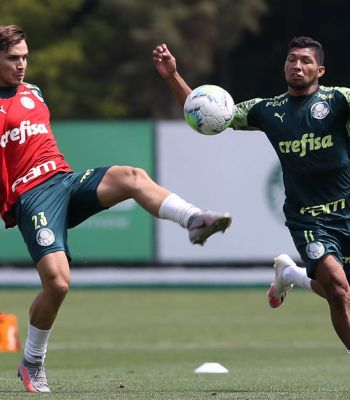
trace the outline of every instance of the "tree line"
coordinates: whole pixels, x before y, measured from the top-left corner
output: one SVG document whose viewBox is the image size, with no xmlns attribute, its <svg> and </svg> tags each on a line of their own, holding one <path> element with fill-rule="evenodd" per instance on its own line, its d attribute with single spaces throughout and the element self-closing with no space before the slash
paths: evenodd
<svg viewBox="0 0 350 400">
<path fill-rule="evenodd" d="M 72 118 L 181 118 L 181 111 L 153 66 L 151 53 L 155 45 L 165 42 L 176 56 L 180 71 L 193 87 L 205 83 L 219 84 L 229 90 L 237 102 L 253 97 L 269 97 L 285 91 L 283 76 L 283 64 L 288 40 L 295 35 L 304 34 L 314 36 L 326 45 L 326 56 L 330 66 L 326 79 L 333 79 L 337 85 L 349 85 L 344 44 L 349 29 L 345 20 L 349 6 L 346 0 L 237 0 L 124 0 L 13 0 L 0 2 L 1 24 L 17 24 L 22 26 L 28 35 L 28 43 L 30 51 L 26 81 L 36 84 L 40 87 L 55 119 Z"/>
</svg>

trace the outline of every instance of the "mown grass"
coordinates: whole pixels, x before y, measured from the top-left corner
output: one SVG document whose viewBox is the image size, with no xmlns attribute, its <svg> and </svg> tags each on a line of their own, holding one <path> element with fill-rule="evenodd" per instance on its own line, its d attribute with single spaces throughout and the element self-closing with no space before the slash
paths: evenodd
<svg viewBox="0 0 350 400">
<path fill-rule="evenodd" d="M 350 359 L 332 329 L 326 303 L 311 293 L 294 289 L 281 309 L 272 310 L 267 305 L 264 291 L 260 289 L 190 290 L 173 289 L 163 290 L 86 290 L 72 289 L 62 308 L 51 337 L 47 359 L 47 372 L 52 393 L 48 395 L 32 395 L 24 393 L 22 385 L 16 377 L 16 369 L 21 353 L 0 353 L 0 399 L 26 399 L 42 397 L 53 399 L 192 399 L 196 400 L 213 399 L 292 399 L 333 400 L 350 398 Z M 0 290 L 0 311 L 14 313 L 18 316 L 22 345 L 25 339 L 28 308 L 36 290 Z M 205 362 L 218 362 L 230 370 L 228 374 L 195 374 L 194 369 Z"/>
</svg>

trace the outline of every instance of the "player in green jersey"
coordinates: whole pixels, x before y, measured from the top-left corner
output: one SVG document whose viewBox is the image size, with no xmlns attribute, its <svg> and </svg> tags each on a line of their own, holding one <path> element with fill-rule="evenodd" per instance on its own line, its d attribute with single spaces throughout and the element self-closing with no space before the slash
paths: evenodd
<svg viewBox="0 0 350 400">
<path fill-rule="evenodd" d="M 297 37 L 290 42 L 284 67 L 284 71 L 288 89 L 284 94 L 269 99 L 257 98 L 237 104 L 237 108 L 231 127 L 236 130 L 259 130 L 264 132 L 277 153 L 282 167 L 286 198 L 284 208 L 287 226 L 304 263 L 306 270 L 297 266 L 287 255 L 283 254 L 275 259 L 275 279 L 268 292 L 269 303 L 273 308 L 281 305 L 288 290 L 295 284 L 311 289 L 328 301 L 332 322 L 336 333 L 350 353 L 350 162 L 350 145 L 349 141 L 350 125 L 350 88 L 319 86 L 319 80 L 325 73 L 323 48 L 319 42 L 307 37 Z M 156 68 L 182 106 L 191 89 L 178 72 L 175 59 L 164 43 L 155 47 L 153 51 L 153 61 Z"/>
</svg>

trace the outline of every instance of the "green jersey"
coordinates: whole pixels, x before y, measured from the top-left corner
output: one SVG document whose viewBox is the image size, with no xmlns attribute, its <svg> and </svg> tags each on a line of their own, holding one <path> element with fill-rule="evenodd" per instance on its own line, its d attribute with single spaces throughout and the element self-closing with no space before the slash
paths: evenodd
<svg viewBox="0 0 350 400">
<path fill-rule="evenodd" d="M 345 214 L 349 215 L 350 205 L 350 92 L 350 88 L 320 86 L 313 94 L 305 96 L 293 96 L 287 93 L 271 98 L 265 99 L 257 98 L 237 104 L 237 109 L 231 127 L 237 130 L 260 130 L 264 132 L 274 148 L 279 158 L 282 167 L 286 198 L 284 209 L 287 220 L 309 222 L 322 219 L 326 220 L 343 218 Z"/>
</svg>

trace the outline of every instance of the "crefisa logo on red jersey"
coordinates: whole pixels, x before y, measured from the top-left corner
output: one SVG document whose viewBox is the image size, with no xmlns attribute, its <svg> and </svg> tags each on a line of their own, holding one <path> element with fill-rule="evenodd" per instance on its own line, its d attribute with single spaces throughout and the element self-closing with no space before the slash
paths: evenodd
<svg viewBox="0 0 350 400">
<path fill-rule="evenodd" d="M 7 131 L 0 136 L 0 147 L 5 148 L 9 141 L 18 142 L 18 144 L 24 144 L 27 138 L 33 135 L 41 134 L 45 134 L 49 132 L 45 124 L 43 123 L 32 123 L 28 120 L 24 120 L 26 121 L 21 121 L 20 126 Z"/>
</svg>

